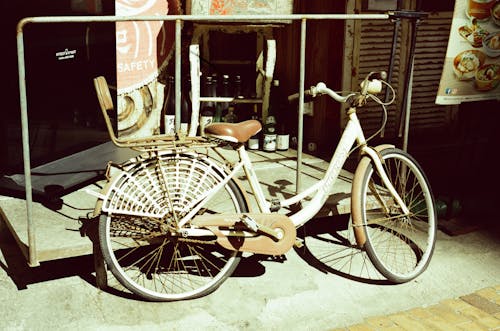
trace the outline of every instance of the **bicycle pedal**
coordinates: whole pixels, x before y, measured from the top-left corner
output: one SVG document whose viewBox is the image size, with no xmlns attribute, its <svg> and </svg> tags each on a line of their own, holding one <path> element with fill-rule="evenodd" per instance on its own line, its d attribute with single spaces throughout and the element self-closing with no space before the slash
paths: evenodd
<svg viewBox="0 0 500 331">
<path fill-rule="evenodd" d="M 241 218 L 242 223 L 253 232 L 258 232 L 259 228 L 259 225 L 254 219 L 247 215 L 243 215 Z"/>
<path fill-rule="evenodd" d="M 256 233 L 260 233 L 266 235 L 270 237 L 275 241 L 280 241 L 278 240 L 282 239 L 282 235 L 281 235 L 273 229 L 269 227 L 259 223 L 249 216 L 247 215 L 243 215 L 240 220 L 248 229 Z"/>
</svg>

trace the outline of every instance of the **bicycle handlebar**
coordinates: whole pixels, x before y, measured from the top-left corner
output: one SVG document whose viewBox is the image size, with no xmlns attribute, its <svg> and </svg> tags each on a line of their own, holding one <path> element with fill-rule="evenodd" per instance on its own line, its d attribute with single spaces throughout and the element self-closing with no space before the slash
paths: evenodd
<svg viewBox="0 0 500 331">
<path fill-rule="evenodd" d="M 312 101 L 316 96 L 317 95 L 312 95 L 310 88 L 309 90 L 304 90 L 304 102 L 306 103 Z M 300 95 L 300 93 L 295 93 L 293 94 L 288 96 L 288 101 L 291 102 L 299 99 Z"/>
<path fill-rule="evenodd" d="M 326 94 L 338 102 L 343 103 L 347 102 L 350 98 L 358 93 L 352 92 L 345 96 L 339 94 L 327 87 L 325 83 L 320 82 L 315 86 L 313 86 L 309 89 L 304 91 L 304 102 L 308 102 L 317 96 Z M 361 96 L 365 96 L 369 94 L 376 94 L 381 92 L 382 88 L 382 80 L 386 80 L 388 74 L 384 71 L 381 72 L 370 72 L 366 77 L 360 84 L 361 90 L 359 93 Z M 289 102 L 299 99 L 300 95 L 299 93 L 295 93 L 287 97 Z"/>
<path fill-rule="evenodd" d="M 326 94 L 338 102 L 343 103 L 344 103 L 353 95 L 355 95 L 355 93 L 350 93 L 350 94 L 346 96 L 342 96 L 334 91 L 327 87 L 325 83 L 321 82 L 320 82 L 315 86 L 311 87 L 311 94 L 315 96 L 318 95 L 322 95 Z"/>
</svg>

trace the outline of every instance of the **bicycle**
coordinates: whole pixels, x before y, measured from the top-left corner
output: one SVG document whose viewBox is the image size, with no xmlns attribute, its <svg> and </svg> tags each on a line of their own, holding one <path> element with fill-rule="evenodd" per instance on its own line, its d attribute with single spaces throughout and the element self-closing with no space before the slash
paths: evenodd
<svg viewBox="0 0 500 331">
<path fill-rule="evenodd" d="M 322 82 L 304 92 L 309 97 L 327 95 L 339 102 L 350 104 L 347 111 L 349 119 L 323 178 L 302 192 L 287 199 L 267 201 L 245 147 L 245 142 L 262 128 L 258 121 L 250 120 L 239 123 L 213 123 L 205 128 L 205 137 L 156 137 L 124 141 L 116 138 L 107 113 L 113 106 L 104 77 L 95 78 L 95 85 L 111 138 L 117 146 L 137 148 L 145 153 L 122 164 L 109 164 L 106 172 L 107 184 L 100 193 L 92 193 L 98 197 L 95 213 L 99 218 L 99 241 L 106 265 L 121 284 L 136 295 L 151 301 L 170 301 L 196 298 L 213 292 L 232 274 L 244 253 L 274 255 L 283 255 L 295 245 L 300 246 L 296 230 L 315 216 L 327 199 L 329 192 L 350 154 L 357 149 L 361 155 L 352 182 L 351 219 L 357 245 L 364 250 L 377 270 L 392 283 L 408 282 L 419 275 L 427 268 L 434 250 L 437 228 L 433 194 L 426 176 L 418 163 L 407 153 L 389 144 L 370 148 L 367 143 L 374 135 L 366 139 L 356 114 L 356 109 L 371 99 L 379 103 L 384 111 L 384 127 L 387 116 L 384 103 L 374 95 L 385 85 L 393 91 L 391 86 L 371 72 L 361 84 L 361 90 L 343 96 L 330 89 Z M 235 162 L 220 162 L 198 149 L 203 148 L 214 150 L 221 146 L 231 146 L 239 156 Z M 240 171 L 244 172 L 258 205 L 258 212 L 250 212 L 248 199 L 236 176 Z M 308 205 L 289 215 L 278 213 L 281 208 L 298 204 L 311 195 Z"/>
</svg>

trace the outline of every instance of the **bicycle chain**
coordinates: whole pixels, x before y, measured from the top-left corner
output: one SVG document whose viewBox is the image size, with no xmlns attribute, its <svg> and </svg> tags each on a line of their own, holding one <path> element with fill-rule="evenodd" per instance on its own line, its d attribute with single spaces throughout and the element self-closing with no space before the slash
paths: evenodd
<svg viewBox="0 0 500 331">
<path fill-rule="evenodd" d="M 177 238 L 178 241 L 194 243 L 201 244 L 216 244 L 217 242 L 216 238 L 215 240 L 213 240 L 207 241 L 194 239 L 184 238 L 178 237 L 180 238 Z"/>
</svg>

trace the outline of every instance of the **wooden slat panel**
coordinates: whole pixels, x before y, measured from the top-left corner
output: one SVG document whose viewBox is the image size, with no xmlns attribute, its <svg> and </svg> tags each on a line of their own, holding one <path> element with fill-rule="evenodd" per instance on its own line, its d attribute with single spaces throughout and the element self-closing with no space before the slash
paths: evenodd
<svg viewBox="0 0 500 331">
<path fill-rule="evenodd" d="M 418 26 L 418 31 L 414 66 L 412 100 L 410 123 L 412 130 L 434 129 L 446 126 L 450 118 L 451 106 L 439 106 L 434 103 L 441 76 L 449 35 L 452 13 L 433 13 Z M 383 21 L 361 21 L 360 33 L 356 41 L 359 45 L 354 49 L 360 53 L 352 57 L 359 58 L 359 63 L 353 63 L 353 67 L 357 68 L 357 78 L 359 83 L 372 70 L 387 70 L 390 62 L 390 57 L 393 34 L 393 25 Z M 403 22 L 393 69 L 394 75 L 391 85 L 395 88 L 397 95 L 397 103 L 388 107 L 388 119 L 386 134 L 393 135 L 397 134 L 397 128 L 399 124 L 401 101 L 405 92 L 403 88 L 404 80 L 404 74 L 407 65 L 406 58 L 400 58 L 408 53 L 409 39 L 408 29 L 403 27 Z M 366 106 L 359 114 L 360 119 L 368 134 L 377 130 L 380 124 L 381 114 L 378 106 Z"/>
<path fill-rule="evenodd" d="M 411 130 L 416 130 L 435 129 L 441 127 L 445 127 L 450 116 L 451 107 L 447 106 L 439 106 L 435 104 L 435 95 L 438 88 L 444 62 L 449 35 L 449 31 L 452 17 L 452 13 L 444 13 L 431 16 L 420 25 L 418 31 L 416 48 L 414 78 L 413 93 L 410 122 Z"/>
</svg>

